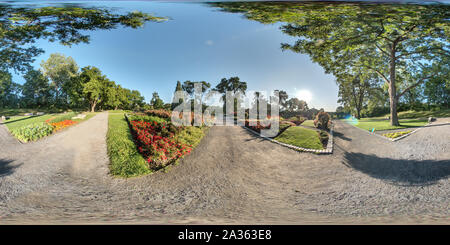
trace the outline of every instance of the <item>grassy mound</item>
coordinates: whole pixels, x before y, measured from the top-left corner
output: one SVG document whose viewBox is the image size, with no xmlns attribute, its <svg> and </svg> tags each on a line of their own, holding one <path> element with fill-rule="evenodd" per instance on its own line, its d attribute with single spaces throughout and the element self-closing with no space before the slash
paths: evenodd
<svg viewBox="0 0 450 245">
<path fill-rule="evenodd" d="M 319 134 L 317 131 L 297 126 L 291 126 L 281 134 L 274 139 L 280 142 L 293 145 L 299 147 L 310 149 L 315 149 L 320 150 L 324 149 L 320 139 Z"/>
</svg>

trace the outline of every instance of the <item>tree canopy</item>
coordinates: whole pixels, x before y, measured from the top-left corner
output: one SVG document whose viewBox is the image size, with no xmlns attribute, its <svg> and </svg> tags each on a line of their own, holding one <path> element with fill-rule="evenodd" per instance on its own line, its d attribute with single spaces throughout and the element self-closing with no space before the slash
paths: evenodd
<svg viewBox="0 0 450 245">
<path fill-rule="evenodd" d="M 133 12 L 125 14 L 116 14 L 106 9 L 98 8 L 66 7 L 44 7 L 38 8 L 14 7 L 6 5 L 0 5 L 0 70 L 5 70 L 10 69 L 21 72 L 26 72 L 36 57 L 45 51 L 33 44 L 39 39 L 45 39 L 51 42 L 59 41 L 62 45 L 69 45 L 89 42 L 90 35 L 83 31 L 104 30 L 113 29 L 122 26 L 136 28 L 143 26 L 144 23 L 150 21 L 162 21 L 166 18 L 157 17 L 141 12 Z"/>
<path fill-rule="evenodd" d="M 298 38 L 294 43 L 289 44 L 285 43 L 281 44 L 282 49 L 309 55 L 312 61 L 322 66 L 326 72 L 338 76 L 361 69 L 375 74 L 387 84 L 390 98 L 391 124 L 398 125 L 397 110 L 398 99 L 412 89 L 433 78 L 438 78 L 442 84 L 448 77 L 448 58 L 450 54 L 450 6 L 439 4 L 418 5 L 408 4 L 358 4 L 342 3 L 244 2 L 211 3 L 212 6 L 219 7 L 224 11 L 244 14 L 246 18 L 268 24 L 279 22 L 284 22 L 280 30 L 290 36 Z M 408 77 L 415 82 L 407 84 L 405 79 L 397 79 L 400 77 Z"/>
</svg>

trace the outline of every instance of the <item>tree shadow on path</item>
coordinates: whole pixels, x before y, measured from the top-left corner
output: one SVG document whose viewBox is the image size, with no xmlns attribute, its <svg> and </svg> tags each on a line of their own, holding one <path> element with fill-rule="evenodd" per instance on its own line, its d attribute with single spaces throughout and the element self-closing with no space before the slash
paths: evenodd
<svg viewBox="0 0 450 245">
<path fill-rule="evenodd" d="M 347 137 L 343 134 L 337 131 L 334 131 L 333 133 L 333 137 L 334 136 L 346 141 L 352 141 L 352 139 Z"/>
<path fill-rule="evenodd" d="M 12 165 L 10 164 L 14 161 L 12 160 L 0 159 L 0 177 L 6 176 L 11 174 L 13 173 L 15 168 L 19 167 L 21 165 Z"/>
<path fill-rule="evenodd" d="M 421 186 L 432 185 L 441 179 L 445 179 L 450 177 L 450 160 L 414 160 L 398 159 L 384 158 L 373 155 L 368 155 L 360 153 L 345 152 L 344 155 L 343 164 L 372 177 L 383 180 L 395 185 L 404 186 Z"/>
</svg>

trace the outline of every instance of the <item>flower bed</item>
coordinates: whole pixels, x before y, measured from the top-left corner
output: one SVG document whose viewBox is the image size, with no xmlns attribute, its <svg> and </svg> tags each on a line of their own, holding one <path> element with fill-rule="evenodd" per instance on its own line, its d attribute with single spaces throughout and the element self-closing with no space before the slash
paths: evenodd
<svg viewBox="0 0 450 245">
<path fill-rule="evenodd" d="M 404 131 L 389 133 L 382 134 L 383 136 L 393 139 L 397 138 L 412 132 L 411 130 L 407 130 L 409 131 Z"/>
<path fill-rule="evenodd" d="M 145 111 L 145 115 L 146 114 L 150 116 L 156 116 L 162 118 L 169 118 L 171 117 L 171 113 L 169 111 L 161 109 L 157 110 L 149 110 Z"/>
<path fill-rule="evenodd" d="M 64 121 L 49 123 L 49 124 L 54 127 L 53 128 L 54 131 L 58 131 L 70 126 L 76 124 L 77 122 L 70 120 L 64 120 Z"/>
<path fill-rule="evenodd" d="M 261 133 L 261 130 L 268 129 L 270 129 L 271 125 L 270 123 L 268 126 L 265 126 L 261 125 L 260 119 L 256 121 L 256 125 L 250 125 L 250 121 L 251 120 L 247 119 L 245 121 L 245 127 L 249 128 L 259 133 Z"/>
<path fill-rule="evenodd" d="M 168 123 L 159 123 L 155 121 L 152 122 L 140 121 L 135 120 L 130 122 L 138 151 L 142 154 L 147 161 L 151 169 L 158 169 L 163 167 L 190 153 L 193 145 L 183 144 L 178 141 L 175 134 L 177 132 L 177 128 Z"/>
<path fill-rule="evenodd" d="M 41 122 L 42 123 L 36 123 L 22 127 L 11 132 L 16 138 L 23 142 L 34 141 L 49 135 L 52 134 L 53 130 L 53 126 L 49 125 L 49 124 Z"/>
<path fill-rule="evenodd" d="M 287 120 L 288 121 L 294 124 L 296 125 L 294 126 L 298 126 L 301 125 L 305 120 L 306 122 L 306 118 L 302 117 L 300 117 L 294 116 L 296 117 L 292 117 Z"/>
</svg>

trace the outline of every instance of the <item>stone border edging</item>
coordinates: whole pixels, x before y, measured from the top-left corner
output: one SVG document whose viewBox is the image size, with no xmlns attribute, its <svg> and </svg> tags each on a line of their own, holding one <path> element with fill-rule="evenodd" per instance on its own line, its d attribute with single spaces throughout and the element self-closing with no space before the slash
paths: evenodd
<svg viewBox="0 0 450 245">
<path fill-rule="evenodd" d="M 370 132 L 350 124 L 352 126 L 357 129 L 361 130 L 369 134 L 370 135 L 374 135 L 386 140 L 388 140 L 392 142 L 395 142 L 404 138 L 405 138 L 410 135 L 421 129 L 426 127 L 432 124 L 432 122 L 428 122 L 426 125 L 419 127 L 409 133 L 399 137 L 393 139 L 376 133 L 370 133 Z"/>
<path fill-rule="evenodd" d="M 311 149 L 299 147 L 292 145 L 280 142 L 274 139 L 264 136 L 251 129 L 244 126 L 241 126 L 246 129 L 252 133 L 260 137 L 270 141 L 277 144 L 284 146 L 288 148 L 293 149 L 298 151 L 315 153 L 320 154 L 332 154 L 333 152 L 333 128 L 330 129 L 330 137 L 329 137 L 326 149 L 322 150 Z"/>
<path fill-rule="evenodd" d="M 399 137 L 392 139 L 393 138 L 386 137 L 382 135 L 380 135 L 380 136 L 389 140 L 393 142 L 400 140 L 414 133 L 419 130 L 432 124 L 432 122 L 430 122 L 425 125 L 421 127 L 417 128 L 414 130 L 410 132 L 409 133 Z"/>
</svg>

